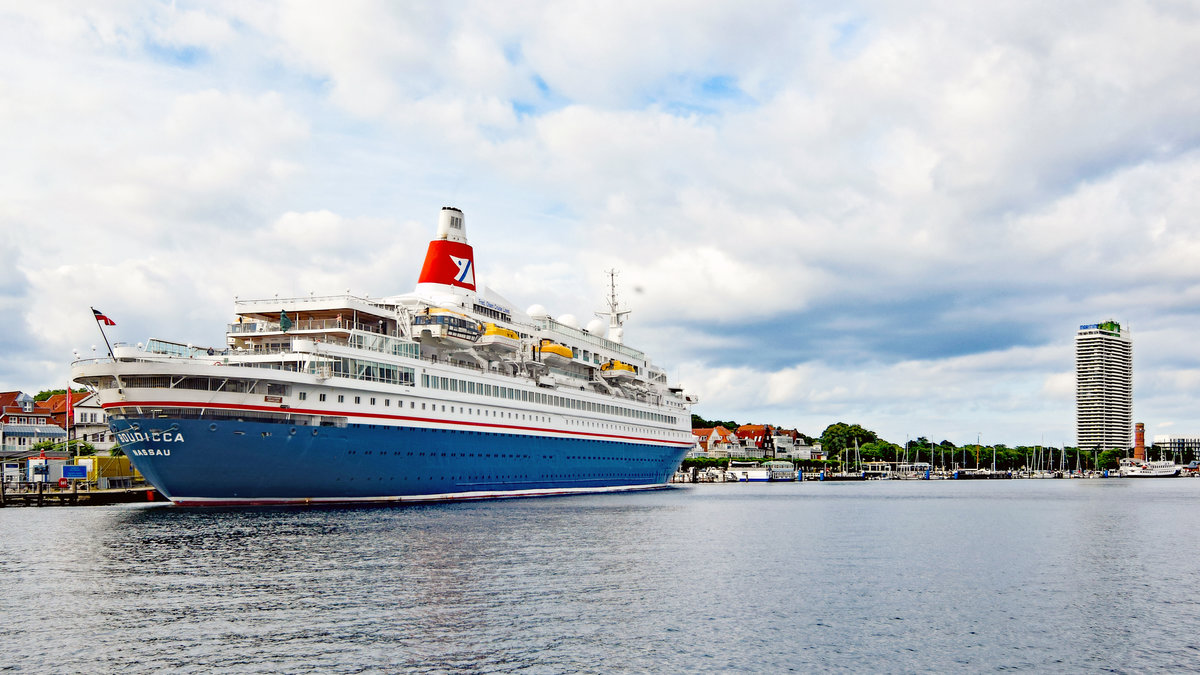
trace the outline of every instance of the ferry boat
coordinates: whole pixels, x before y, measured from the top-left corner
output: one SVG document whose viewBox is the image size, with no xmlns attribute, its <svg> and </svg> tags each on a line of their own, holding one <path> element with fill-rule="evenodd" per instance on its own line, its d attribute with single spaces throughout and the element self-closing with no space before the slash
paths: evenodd
<svg viewBox="0 0 1200 675">
<path fill-rule="evenodd" d="M 664 488 L 693 442 L 689 408 L 696 400 L 668 382 L 667 373 L 622 340 L 622 322 L 630 311 L 619 309 L 614 286 L 608 301 L 609 330 L 595 320 L 587 330 L 554 319 L 538 304 L 523 313 L 491 289 L 475 286 L 473 253 L 460 209 L 443 207 L 414 292 L 381 299 L 348 295 L 235 301 L 236 322 L 227 325 L 226 344 L 216 348 L 158 339 L 139 345 L 115 344 L 109 358 L 73 362 L 71 379 L 96 391 L 115 437 L 141 475 L 178 506 L 455 500 Z M 602 363 L 629 363 L 631 378 L 603 378 Z M 559 345 L 553 363 L 542 358 L 548 344 Z"/>
<path fill-rule="evenodd" d="M 1121 458 L 1118 469 L 1120 477 L 1141 478 L 1153 478 L 1176 477 L 1181 474 L 1181 467 L 1177 465 L 1171 460 L 1149 461 L 1132 458 Z"/>
<path fill-rule="evenodd" d="M 772 482 L 783 482 L 796 481 L 798 475 L 795 467 L 791 462 L 785 461 L 770 461 L 763 464 L 768 472 L 768 480 Z"/>
<path fill-rule="evenodd" d="M 727 476 L 732 475 L 739 482 L 767 482 L 771 480 L 773 472 L 771 467 L 756 461 L 741 461 L 731 460 L 728 465 L 726 471 Z"/>
</svg>

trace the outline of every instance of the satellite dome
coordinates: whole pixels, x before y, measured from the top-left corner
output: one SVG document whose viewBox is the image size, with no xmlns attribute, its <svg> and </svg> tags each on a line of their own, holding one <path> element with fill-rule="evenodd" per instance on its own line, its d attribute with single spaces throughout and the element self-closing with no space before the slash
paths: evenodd
<svg viewBox="0 0 1200 675">
<path fill-rule="evenodd" d="M 588 322 L 586 329 L 587 332 L 594 335 L 603 335 L 607 325 L 603 319 L 595 318 Z"/>
<path fill-rule="evenodd" d="M 526 314 L 532 317 L 539 318 L 548 317 L 549 314 L 545 307 L 539 304 L 535 304 L 526 309 Z"/>
<path fill-rule="evenodd" d="M 580 328 L 578 319 L 572 314 L 562 314 L 557 320 L 559 323 L 572 328 L 578 329 Z"/>
</svg>

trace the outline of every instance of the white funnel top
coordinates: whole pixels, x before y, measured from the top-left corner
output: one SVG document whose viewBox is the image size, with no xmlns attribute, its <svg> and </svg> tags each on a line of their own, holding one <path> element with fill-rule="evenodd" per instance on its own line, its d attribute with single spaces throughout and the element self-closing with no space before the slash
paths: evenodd
<svg viewBox="0 0 1200 675">
<path fill-rule="evenodd" d="M 440 213 L 436 236 L 437 239 L 466 243 L 467 241 L 465 230 L 465 219 L 462 211 L 453 207 L 443 207 Z"/>
</svg>

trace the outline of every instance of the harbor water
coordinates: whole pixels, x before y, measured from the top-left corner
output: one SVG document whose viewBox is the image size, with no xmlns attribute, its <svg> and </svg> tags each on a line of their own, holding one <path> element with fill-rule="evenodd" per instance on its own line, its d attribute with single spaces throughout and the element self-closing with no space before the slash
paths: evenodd
<svg viewBox="0 0 1200 675">
<path fill-rule="evenodd" d="M 1129 672 L 1192 670 L 1200 663 L 1200 605 L 1196 590 L 1200 556 L 1200 479 L 1122 480 L 1118 479 L 693 485 L 655 492 L 397 507 L 194 509 L 149 505 L 0 509 L 0 672 L 477 672 L 942 671 Z"/>
</svg>

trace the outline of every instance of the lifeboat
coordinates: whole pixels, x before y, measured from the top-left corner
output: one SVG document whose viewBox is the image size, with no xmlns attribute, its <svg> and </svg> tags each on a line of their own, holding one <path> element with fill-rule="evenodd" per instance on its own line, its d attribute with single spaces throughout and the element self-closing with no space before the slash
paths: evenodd
<svg viewBox="0 0 1200 675">
<path fill-rule="evenodd" d="M 424 339 L 433 339 L 447 346 L 463 348 L 474 346 L 482 331 L 482 327 L 479 323 L 464 315 L 452 311 L 434 307 L 425 309 L 413 318 L 413 331 L 415 336 Z"/>
<path fill-rule="evenodd" d="M 481 334 L 475 344 L 482 348 L 489 348 L 498 351 L 515 351 L 519 348 L 520 338 L 518 333 L 509 329 L 497 326 L 492 323 L 485 323 Z"/>
<path fill-rule="evenodd" d="M 601 365 L 601 376 L 607 379 L 625 381 L 634 379 L 636 375 L 636 370 L 634 366 L 611 358 L 609 361 Z"/>
<path fill-rule="evenodd" d="M 540 347 L 541 360 L 548 365 L 563 366 L 571 362 L 574 356 L 572 350 L 566 346 L 552 341 L 548 339 L 542 339 Z"/>
</svg>

